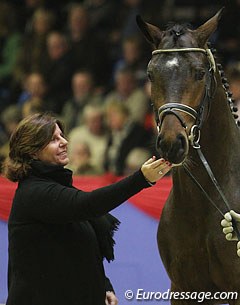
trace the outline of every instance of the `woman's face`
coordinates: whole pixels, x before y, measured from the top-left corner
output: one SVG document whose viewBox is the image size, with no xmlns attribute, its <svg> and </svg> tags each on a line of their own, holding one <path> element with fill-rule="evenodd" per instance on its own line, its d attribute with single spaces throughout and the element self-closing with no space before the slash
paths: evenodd
<svg viewBox="0 0 240 305">
<path fill-rule="evenodd" d="M 63 134 L 61 130 L 57 124 L 51 140 L 46 147 L 37 153 L 36 156 L 39 160 L 49 163 L 57 165 L 60 165 L 64 166 L 68 164 L 69 160 L 67 153 L 67 147 L 68 141 L 65 139 Z"/>
</svg>

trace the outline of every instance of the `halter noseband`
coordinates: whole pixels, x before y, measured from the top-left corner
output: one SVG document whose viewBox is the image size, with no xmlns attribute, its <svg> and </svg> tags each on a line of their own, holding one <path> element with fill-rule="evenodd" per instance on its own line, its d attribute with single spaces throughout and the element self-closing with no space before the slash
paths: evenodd
<svg viewBox="0 0 240 305">
<path fill-rule="evenodd" d="M 176 112 L 182 112 L 188 115 L 195 119 L 195 124 L 191 128 L 190 133 L 188 137 L 191 144 L 194 148 L 199 148 L 200 132 L 203 122 L 205 111 L 205 105 L 208 104 L 208 114 L 209 112 L 210 105 L 209 101 L 213 96 L 215 92 L 215 86 L 212 94 L 211 92 L 212 86 L 215 85 L 216 81 L 214 77 L 216 70 L 216 65 L 213 54 L 210 49 L 196 48 L 182 48 L 178 49 L 158 49 L 153 51 L 152 55 L 162 54 L 162 53 L 185 52 L 199 52 L 203 53 L 207 56 L 210 67 L 208 70 L 204 96 L 199 106 L 198 112 L 190 106 L 178 103 L 169 103 L 165 104 L 158 109 L 157 113 L 155 113 L 158 130 L 160 130 L 164 117 L 169 114 L 175 115 L 186 130 L 187 126 L 182 117 Z"/>
</svg>

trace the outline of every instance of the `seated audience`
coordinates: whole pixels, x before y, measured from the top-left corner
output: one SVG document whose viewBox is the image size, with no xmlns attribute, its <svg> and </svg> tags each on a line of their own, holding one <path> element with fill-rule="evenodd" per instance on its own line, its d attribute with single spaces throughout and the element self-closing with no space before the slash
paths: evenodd
<svg viewBox="0 0 240 305">
<path fill-rule="evenodd" d="M 69 156 L 70 161 L 67 167 L 72 170 L 74 175 L 96 175 L 100 174 L 100 172 L 92 163 L 91 156 L 91 152 L 88 144 L 83 142 L 78 141 L 80 142 L 76 143 L 72 149 L 71 153 Z"/>
<path fill-rule="evenodd" d="M 21 34 L 17 28 L 15 23 L 16 19 L 16 12 L 13 5 L 5 1 L 1 1 L 0 4 L 0 112 L 9 105 L 11 104 L 12 100 L 12 90 L 11 86 L 12 80 L 12 76 L 16 62 L 21 43 Z"/>
<path fill-rule="evenodd" d="M 151 153 L 148 149 L 138 147 L 131 150 L 126 159 L 124 173 L 122 174 L 127 175 L 128 175 L 132 174 L 141 167 L 142 162 L 144 162 L 150 158 L 151 158 L 152 154 Z"/>
<path fill-rule="evenodd" d="M 73 60 L 72 55 L 70 51 L 68 42 L 65 36 L 60 32 L 51 32 L 47 37 L 47 56 L 42 57 L 41 66 L 40 70 L 46 80 L 48 87 L 48 93 L 49 99 L 52 104 L 53 111 L 60 115 L 65 101 L 70 97 L 71 93 L 71 78 L 73 74 L 75 69 Z"/>
<path fill-rule="evenodd" d="M 1 114 L 0 119 L 3 125 L 4 131 L 6 135 L 6 140 L 0 147 L 0 155 L 4 158 L 6 158 L 8 156 L 9 150 L 9 142 L 10 136 L 13 132 L 22 118 L 20 108 L 15 105 L 11 105 L 4 109 L 4 110 Z"/>
<path fill-rule="evenodd" d="M 152 135 L 144 129 L 142 125 L 137 122 L 133 121 L 130 116 L 128 108 L 124 104 L 119 101 L 110 101 L 106 106 L 106 117 L 107 123 L 109 130 L 109 134 L 107 144 L 107 148 L 105 154 L 104 166 L 106 171 L 116 175 L 123 175 L 126 170 L 126 160 L 130 152 L 135 148 L 144 148 L 148 150 L 151 155 L 151 143 Z"/>
<path fill-rule="evenodd" d="M 27 26 L 26 31 L 23 36 L 23 40 L 17 60 L 16 65 L 14 71 L 14 82 L 15 90 L 17 91 L 21 85 L 24 80 L 26 76 L 33 72 L 37 72 L 41 71 L 41 58 L 45 55 L 47 51 L 46 46 L 46 38 L 48 34 L 52 29 L 54 25 L 55 19 L 54 13 L 50 11 L 43 8 L 37 8 L 34 12 Z"/>
<path fill-rule="evenodd" d="M 86 105 L 97 105 L 102 104 L 102 96 L 96 92 L 93 77 L 91 73 L 87 71 L 81 70 L 83 71 L 78 71 L 73 75 L 72 80 L 72 96 L 69 100 L 65 102 L 62 112 L 61 116 L 65 124 L 66 131 L 68 131 L 77 126 L 83 123 L 83 110 Z"/>
<path fill-rule="evenodd" d="M 131 119 L 132 119 L 143 124 L 145 120 L 148 109 L 148 99 L 146 95 L 142 89 L 138 87 L 135 76 L 133 71 L 129 69 L 122 69 L 116 73 L 114 89 L 106 96 L 105 102 L 106 104 L 112 101 L 118 101 L 125 105 L 128 108 Z"/>
<path fill-rule="evenodd" d="M 108 84 L 110 74 L 110 70 L 109 55 L 108 57 L 109 49 L 105 37 L 104 38 L 99 37 L 97 32 L 91 29 L 89 17 L 87 9 L 81 4 L 76 3 L 71 5 L 69 10 L 67 24 L 67 36 L 70 43 L 72 49 L 72 53 L 76 69 L 85 69 L 92 72 L 95 78 L 96 86 L 102 88 L 100 89 L 104 91 L 107 84 Z"/>
<path fill-rule="evenodd" d="M 22 91 L 18 99 L 18 105 L 21 106 L 25 103 L 28 99 L 33 98 L 45 99 L 47 96 L 47 85 L 45 80 L 42 74 L 40 73 L 35 72 L 27 74 L 23 81 L 22 86 Z"/>
<path fill-rule="evenodd" d="M 139 86 L 144 84 L 146 77 L 147 57 L 144 61 L 144 59 L 142 55 L 142 48 L 140 40 L 138 36 L 133 36 L 125 39 L 124 40 L 122 44 L 122 56 L 115 64 L 113 70 L 114 75 L 112 76 L 115 78 L 116 73 L 120 70 L 128 68 L 132 70 Z"/>
<path fill-rule="evenodd" d="M 103 166 L 104 154 L 106 149 L 107 137 L 103 118 L 103 111 L 101 107 L 92 105 L 88 105 L 84 108 L 83 115 L 83 119 L 84 123 L 78 127 L 74 128 L 69 135 L 69 142 L 68 146 L 70 156 L 76 144 L 84 142 L 89 145 L 91 156 L 91 160 L 92 164 L 100 173 L 104 172 Z"/>
<path fill-rule="evenodd" d="M 28 117 L 26 116 L 31 115 L 37 113 L 41 113 L 46 111 L 45 105 L 45 101 L 40 99 L 41 98 L 34 97 L 32 98 L 31 98 L 25 102 L 21 109 L 22 117 L 23 118 Z"/>
</svg>

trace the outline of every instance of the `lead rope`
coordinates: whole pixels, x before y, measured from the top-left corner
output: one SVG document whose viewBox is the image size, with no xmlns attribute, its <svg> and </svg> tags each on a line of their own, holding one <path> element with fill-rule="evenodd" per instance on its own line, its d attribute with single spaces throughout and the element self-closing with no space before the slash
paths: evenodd
<svg viewBox="0 0 240 305">
<path fill-rule="evenodd" d="M 198 147 L 193 147 L 196 149 L 199 156 L 211 180 L 221 197 L 226 206 L 229 211 L 231 210 L 230 206 L 221 188 L 212 171 L 210 166 L 202 152 L 200 148 L 199 142 L 197 146 Z M 194 176 L 184 164 L 183 163 L 183 167 L 186 172 L 194 182 L 199 188 L 205 196 L 224 218 L 224 214 L 206 192 L 202 186 L 197 180 Z M 232 222 L 233 228 L 237 236 L 239 242 L 240 238 L 240 234 L 237 225 L 236 221 L 232 218 Z"/>
</svg>

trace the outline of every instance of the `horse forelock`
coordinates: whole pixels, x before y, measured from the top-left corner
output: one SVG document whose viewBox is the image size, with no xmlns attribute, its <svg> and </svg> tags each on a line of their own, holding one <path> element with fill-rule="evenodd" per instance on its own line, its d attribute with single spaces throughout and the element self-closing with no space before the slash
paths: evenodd
<svg viewBox="0 0 240 305">
<path fill-rule="evenodd" d="M 179 23 L 169 22 L 166 27 L 165 31 L 168 32 L 166 31 L 170 31 L 172 30 L 177 32 L 181 32 L 183 33 L 190 29 L 192 29 L 192 28 L 191 24 L 187 23 Z"/>
<path fill-rule="evenodd" d="M 161 47 L 165 48 L 184 47 L 190 47 L 197 46 L 191 30 L 191 25 L 187 24 L 188 23 L 179 24 L 169 23 L 164 33 L 161 45 Z"/>
</svg>

